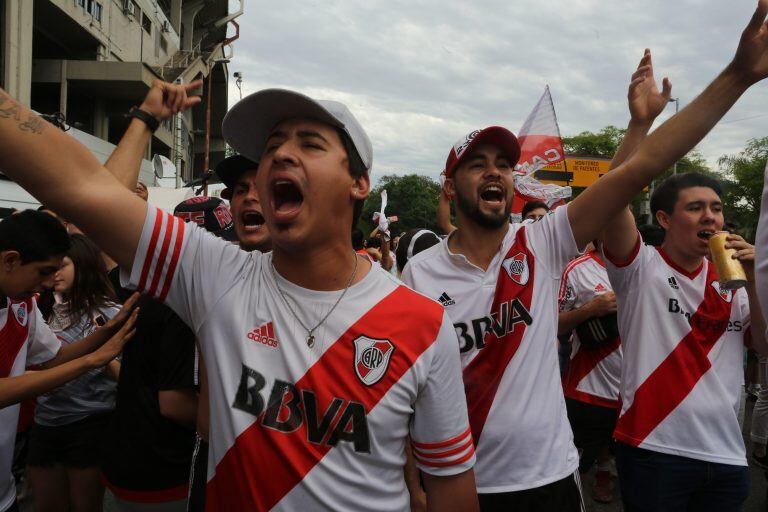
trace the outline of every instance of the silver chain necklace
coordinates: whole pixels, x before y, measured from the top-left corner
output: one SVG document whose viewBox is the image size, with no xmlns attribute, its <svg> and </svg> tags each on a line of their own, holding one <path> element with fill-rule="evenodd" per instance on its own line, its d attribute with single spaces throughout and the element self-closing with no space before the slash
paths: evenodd
<svg viewBox="0 0 768 512">
<path fill-rule="evenodd" d="M 280 287 L 274 264 L 272 261 L 271 269 L 276 286 L 283 300 L 291 313 L 296 320 L 307 333 L 307 344 L 309 348 L 313 348 L 315 339 L 314 333 L 327 319 L 336 308 L 343 298 L 351 285 L 356 275 L 358 268 L 358 257 L 355 253 L 355 264 L 354 269 L 344 289 L 334 304 L 328 312 L 315 326 L 310 329 L 303 323 L 291 305 L 286 295 Z"/>
</svg>

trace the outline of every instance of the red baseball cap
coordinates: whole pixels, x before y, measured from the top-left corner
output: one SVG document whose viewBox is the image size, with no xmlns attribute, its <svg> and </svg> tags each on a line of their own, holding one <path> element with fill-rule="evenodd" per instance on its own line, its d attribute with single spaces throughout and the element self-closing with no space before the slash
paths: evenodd
<svg viewBox="0 0 768 512">
<path fill-rule="evenodd" d="M 518 163 L 521 153 L 520 145 L 516 136 L 510 131 L 505 128 L 498 126 L 492 126 L 479 130 L 475 130 L 460 139 L 452 148 L 446 161 L 444 173 L 446 177 L 451 178 L 454 171 L 461 161 L 462 157 L 470 153 L 473 148 L 480 144 L 491 144 L 500 147 L 510 160 L 513 167 Z"/>
</svg>

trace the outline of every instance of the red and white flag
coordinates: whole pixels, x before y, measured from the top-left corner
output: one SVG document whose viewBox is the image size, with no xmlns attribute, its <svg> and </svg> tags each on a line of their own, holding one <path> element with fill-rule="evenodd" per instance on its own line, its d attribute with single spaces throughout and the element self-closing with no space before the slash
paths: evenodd
<svg viewBox="0 0 768 512">
<path fill-rule="evenodd" d="M 564 161 L 565 157 L 561 138 L 553 103 L 548 84 L 543 94 L 518 133 L 518 138 L 521 148 L 521 156 L 516 169 L 518 173 L 526 175 L 532 174 L 542 167 Z"/>
<path fill-rule="evenodd" d="M 535 179 L 534 173 L 542 167 L 565 161 L 565 155 L 552 99 L 548 85 L 545 91 L 524 123 L 518 134 L 518 138 L 521 148 L 521 157 L 515 169 L 515 191 L 512 212 L 513 216 L 520 213 L 526 202 L 536 200 L 545 202 L 550 207 L 561 206 L 571 195 L 571 188 L 550 184 L 544 184 Z"/>
</svg>

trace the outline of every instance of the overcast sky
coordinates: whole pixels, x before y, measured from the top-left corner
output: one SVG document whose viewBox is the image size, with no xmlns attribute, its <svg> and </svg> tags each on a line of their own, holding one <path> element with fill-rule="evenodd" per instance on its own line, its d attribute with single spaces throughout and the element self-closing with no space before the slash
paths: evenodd
<svg viewBox="0 0 768 512">
<path fill-rule="evenodd" d="M 628 80 L 645 48 L 652 48 L 657 77 L 669 76 L 681 107 L 691 101 L 730 60 L 742 29 L 756 7 L 756 0 L 488 0 L 468 2 L 449 0 L 285 0 L 278 2 L 247 0 L 241 23 L 241 39 L 234 44 L 234 57 L 228 69 L 244 73 L 243 95 L 271 87 L 289 88 L 317 98 L 340 100 L 348 105 L 367 131 L 374 145 L 374 175 L 415 172 L 437 177 L 454 142 L 473 129 L 499 123 L 516 133 L 546 87 L 550 85 L 562 135 L 566 136 L 612 124 L 622 127 L 627 123 L 626 91 Z M 751 88 L 698 148 L 713 165 L 720 155 L 738 153 L 750 138 L 768 136 L 768 81 Z M 234 80 L 230 80 L 230 102 L 239 98 Z M 673 103 L 658 121 L 663 121 L 675 111 Z"/>
</svg>

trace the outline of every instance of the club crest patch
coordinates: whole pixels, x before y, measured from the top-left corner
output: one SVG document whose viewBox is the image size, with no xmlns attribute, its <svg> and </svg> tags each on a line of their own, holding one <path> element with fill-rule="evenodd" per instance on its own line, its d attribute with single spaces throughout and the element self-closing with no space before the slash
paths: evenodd
<svg viewBox="0 0 768 512">
<path fill-rule="evenodd" d="M 733 296 L 733 290 L 722 290 L 718 281 L 714 280 L 711 284 L 716 291 L 723 300 L 727 303 L 731 303 Z"/>
<path fill-rule="evenodd" d="M 519 252 L 511 257 L 504 260 L 502 266 L 513 281 L 520 285 L 526 285 L 529 279 L 529 270 L 526 253 Z"/>
<path fill-rule="evenodd" d="M 385 375 L 395 348 L 391 341 L 387 340 L 375 339 L 364 336 L 360 336 L 354 340 L 355 352 L 355 358 L 354 363 L 355 371 L 359 379 L 366 385 L 371 386 L 380 380 Z"/>
<path fill-rule="evenodd" d="M 11 308 L 13 313 L 17 321 L 22 327 L 26 327 L 28 320 L 28 315 L 27 306 L 25 302 L 13 304 L 12 303 Z"/>
</svg>

